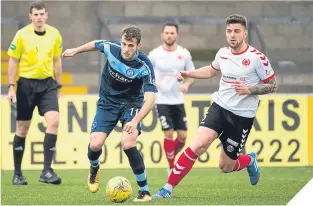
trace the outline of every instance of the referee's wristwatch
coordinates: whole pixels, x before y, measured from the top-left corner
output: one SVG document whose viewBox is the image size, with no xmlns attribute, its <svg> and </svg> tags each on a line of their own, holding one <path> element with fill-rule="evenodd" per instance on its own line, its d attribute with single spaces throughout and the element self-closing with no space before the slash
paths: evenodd
<svg viewBox="0 0 313 206">
<path fill-rule="evenodd" d="M 61 89 L 62 87 L 61 83 L 60 85 L 59 83 L 57 86 L 58 89 Z"/>
<path fill-rule="evenodd" d="M 15 87 L 15 84 L 8 84 L 8 88 L 12 87 L 10 86 Z"/>
</svg>

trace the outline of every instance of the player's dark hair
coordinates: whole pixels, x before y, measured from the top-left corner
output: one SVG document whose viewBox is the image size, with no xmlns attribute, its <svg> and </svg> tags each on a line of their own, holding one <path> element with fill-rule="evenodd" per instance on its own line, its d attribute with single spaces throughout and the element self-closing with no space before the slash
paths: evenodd
<svg viewBox="0 0 313 206">
<path fill-rule="evenodd" d="M 242 15 L 236 14 L 232 14 L 234 15 L 229 15 L 231 16 L 227 17 L 226 21 L 226 25 L 233 24 L 240 24 L 246 28 L 247 28 L 248 22 L 247 17 L 246 17 Z"/>
<path fill-rule="evenodd" d="M 124 37 L 125 37 L 126 40 L 131 40 L 132 38 L 136 38 L 137 42 L 137 44 L 139 44 L 141 40 L 141 31 L 137 26 L 133 25 L 130 25 L 128 26 L 122 30 L 122 34 L 121 34 L 122 36 L 125 35 Z"/>
<path fill-rule="evenodd" d="M 162 28 L 162 32 L 163 32 L 166 26 L 171 26 L 176 28 L 176 32 L 178 33 L 179 32 L 179 28 L 177 24 L 173 23 L 168 23 L 164 24 Z"/>
<path fill-rule="evenodd" d="M 39 0 L 40 1 L 35 1 L 30 4 L 30 13 L 32 13 L 32 9 L 34 9 L 34 8 L 38 10 L 44 9 L 47 10 L 45 5 L 44 2 Z"/>
</svg>

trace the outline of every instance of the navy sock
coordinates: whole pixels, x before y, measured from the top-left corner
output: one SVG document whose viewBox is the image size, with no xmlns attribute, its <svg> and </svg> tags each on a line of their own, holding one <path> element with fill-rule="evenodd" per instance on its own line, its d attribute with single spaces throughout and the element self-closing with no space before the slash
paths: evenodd
<svg viewBox="0 0 313 206">
<path fill-rule="evenodd" d="M 99 162 L 99 158 L 102 153 L 102 147 L 99 151 L 95 152 L 90 149 L 90 143 L 88 146 L 88 157 L 92 168 L 93 167 L 95 168 L 99 167 L 100 163 Z"/>
<path fill-rule="evenodd" d="M 145 165 L 144 164 L 143 159 L 136 147 L 133 147 L 125 150 L 124 151 L 127 156 L 129 160 L 130 165 L 136 178 L 137 183 L 140 188 L 140 190 L 149 191 L 146 175 Z"/>
</svg>

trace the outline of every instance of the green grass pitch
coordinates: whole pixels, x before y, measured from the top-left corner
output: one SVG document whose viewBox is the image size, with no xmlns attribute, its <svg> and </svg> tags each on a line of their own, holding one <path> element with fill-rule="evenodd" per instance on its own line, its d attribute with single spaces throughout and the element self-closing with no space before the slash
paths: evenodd
<svg viewBox="0 0 313 206">
<path fill-rule="evenodd" d="M 216 168 L 194 168 L 176 188 L 175 188 L 172 199 L 163 199 L 150 202 L 145 204 L 158 205 L 217 205 L 286 205 L 296 194 L 313 176 L 313 167 L 266 167 L 261 169 L 261 177 L 258 186 L 250 186 L 248 175 L 246 170 L 227 174 L 223 174 Z M 105 169 L 103 166 L 100 172 L 100 188 L 99 192 L 94 194 L 89 192 L 86 184 L 88 172 L 87 170 L 60 170 L 55 172 L 63 178 L 62 186 L 49 185 L 38 182 L 40 171 L 23 171 L 28 181 L 29 185 L 25 186 L 14 186 L 11 184 L 12 178 L 12 171 L 2 171 L 1 181 L 2 191 L 2 204 L 27 205 L 59 205 L 63 204 L 80 205 L 101 205 L 114 204 L 107 200 L 104 195 L 106 184 L 111 177 L 118 176 L 123 176 L 127 178 L 131 181 L 133 189 L 133 193 L 130 199 L 126 202 L 121 204 L 134 204 L 131 200 L 135 198 L 138 188 L 133 175 L 130 169 Z M 155 193 L 159 188 L 163 186 L 167 178 L 167 173 L 166 169 L 147 169 L 148 182 L 151 193 Z"/>
</svg>

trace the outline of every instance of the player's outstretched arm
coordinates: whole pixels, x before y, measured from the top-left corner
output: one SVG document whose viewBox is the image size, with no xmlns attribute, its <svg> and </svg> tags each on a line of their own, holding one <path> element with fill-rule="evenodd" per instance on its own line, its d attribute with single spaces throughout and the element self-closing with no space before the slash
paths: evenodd
<svg viewBox="0 0 313 206">
<path fill-rule="evenodd" d="M 63 53 L 62 56 L 65 57 L 71 57 L 75 56 L 75 55 L 80 53 L 92 51 L 96 51 L 97 50 L 95 44 L 98 40 L 93 40 L 95 41 L 92 41 L 81 46 L 74 48 L 70 49 L 66 49 Z"/>
<path fill-rule="evenodd" d="M 218 71 L 214 69 L 211 65 L 203 67 L 202 67 L 198 69 L 190 71 L 183 71 L 179 73 L 178 72 L 177 79 L 179 82 L 185 79 L 186 78 L 201 79 L 205 79 L 213 77 L 217 75 L 218 73 Z"/>
<path fill-rule="evenodd" d="M 259 95 L 273 93 L 277 91 L 278 87 L 275 76 L 274 78 L 269 81 L 265 83 L 258 84 L 249 88 L 250 94 Z"/>
</svg>

